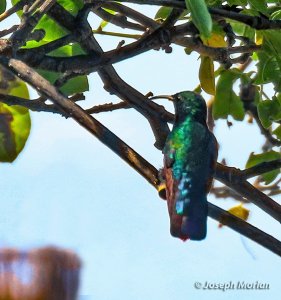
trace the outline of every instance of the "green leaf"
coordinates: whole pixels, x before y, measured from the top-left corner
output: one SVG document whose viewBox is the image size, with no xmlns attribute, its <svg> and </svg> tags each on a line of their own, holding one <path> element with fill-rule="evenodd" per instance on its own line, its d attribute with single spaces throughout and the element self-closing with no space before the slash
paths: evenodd
<svg viewBox="0 0 281 300">
<path fill-rule="evenodd" d="M 89 90 L 89 88 L 88 79 L 86 75 L 80 75 L 67 81 L 60 89 L 61 92 L 67 96 L 70 95 L 77 93 L 81 93 Z M 49 53 L 50 56 L 59 57 L 70 57 L 76 55 L 82 55 L 86 53 L 84 52 L 79 44 L 75 43 L 75 44 L 63 46 Z M 37 70 L 41 75 L 51 83 L 53 84 L 62 74 L 57 72 L 53 72 L 44 70 Z"/>
<path fill-rule="evenodd" d="M 275 91 L 280 92 L 281 90 L 281 51 L 280 53 L 281 45 L 281 32 L 276 30 L 269 30 L 267 31 L 262 31 L 261 33 L 263 37 L 263 41 L 262 48 L 263 49 L 265 54 L 268 56 L 265 64 L 263 73 L 265 73 L 265 71 L 270 83 L 271 81 L 274 85 Z"/>
<path fill-rule="evenodd" d="M 217 83 L 216 89 L 216 93 L 213 106 L 213 117 L 216 119 L 221 118 L 226 119 L 230 115 L 237 120 L 243 120 L 245 113 L 242 101 L 241 101 L 240 97 L 237 96 L 233 90 L 233 85 L 236 80 L 241 76 L 240 72 L 236 69 L 232 69 L 230 70 L 221 72 L 220 77 Z"/>
<path fill-rule="evenodd" d="M 57 0 L 58 4 L 59 4 L 63 7 L 70 13 L 75 16 L 76 16 L 79 10 L 83 8 L 84 4 L 82 3 L 85 1 L 81 0 Z"/>
<path fill-rule="evenodd" d="M 64 8 L 70 13 L 75 16 L 77 15 L 78 11 L 82 8 L 84 4 L 83 5 L 83 0 L 57 0 L 57 3 L 61 5 Z M 13 6 L 21 0 L 11 0 L 12 4 Z M 20 18 L 22 14 L 22 10 L 17 12 L 17 13 Z M 0 0 L 1 1 L 3 0 Z"/>
<path fill-rule="evenodd" d="M 109 22 L 105 20 L 102 20 L 98 28 L 100 30 L 102 30 L 107 26 Z M 116 11 L 110 9 L 102 8 L 103 10 L 110 14 L 114 16 L 116 13 Z"/>
<path fill-rule="evenodd" d="M 258 11 L 264 13 L 262 14 L 268 15 L 268 13 L 266 1 L 262 0 L 248 0 L 249 3 L 251 8 L 252 8 Z"/>
<path fill-rule="evenodd" d="M 278 139 L 281 140 L 281 125 L 280 125 L 271 133 L 275 134 Z"/>
<path fill-rule="evenodd" d="M 52 41 L 60 38 L 64 36 L 68 33 L 66 29 L 62 27 L 52 19 L 50 18 L 46 15 L 44 15 L 38 23 L 36 27 L 35 26 L 35 30 L 39 30 L 41 29 L 45 31 L 45 35 L 43 39 L 45 41 Z"/>
<path fill-rule="evenodd" d="M 199 72 L 199 76 L 200 84 L 203 90 L 207 93 L 211 95 L 215 95 L 215 82 L 214 69 L 214 65 L 213 60 L 209 57 L 205 56 L 201 56 L 201 62 Z"/>
<path fill-rule="evenodd" d="M 89 86 L 88 79 L 86 75 L 82 75 L 74 78 L 72 78 L 65 83 L 59 90 L 64 94 L 67 96 L 72 95 L 76 93 L 81 93 L 89 90 Z M 80 45 L 76 43 L 70 45 L 66 45 L 57 49 L 53 51 L 48 54 L 49 56 L 58 57 L 71 57 L 77 55 L 81 55 L 85 54 Z M 52 84 L 63 74 L 60 73 L 37 69 L 38 73 L 39 73 Z"/>
<path fill-rule="evenodd" d="M 261 31 L 262 37 L 263 35 L 263 49 L 269 54 L 276 56 L 280 56 L 281 38 L 281 32 L 278 30 L 263 30 L 265 31 Z"/>
<path fill-rule="evenodd" d="M 251 153 L 246 164 L 246 168 L 249 168 L 261 163 L 266 162 L 267 162 L 281 158 L 281 154 L 277 152 L 272 150 L 272 151 L 267 152 L 259 154 L 257 154 Z M 272 182 L 278 175 L 280 171 L 280 167 L 279 169 L 274 170 L 261 175 L 265 184 L 268 184 Z"/>
<path fill-rule="evenodd" d="M 227 2 L 230 6 L 235 5 L 239 5 L 243 6 L 247 5 L 247 0 L 228 0 Z"/>
<path fill-rule="evenodd" d="M 4 104 L 0 104 L 0 162 L 13 162 L 24 147 L 30 132 L 31 122 L 29 113 L 28 109 L 21 106 L 9 106 Z M 28 90 L 26 84 L 18 79 L 14 80 L 10 80 L 8 83 L 8 87 L 4 90 L 0 90 L 2 92 L 10 95 L 17 96 L 27 99 L 29 99 L 29 95 Z"/>
<path fill-rule="evenodd" d="M 102 30 L 107 26 L 109 22 L 104 20 L 102 20 L 98 28 L 98 29 Z"/>
<path fill-rule="evenodd" d="M 281 106 L 280 102 L 276 99 L 272 99 L 274 100 L 265 100 L 260 102 L 257 107 L 258 113 L 259 118 L 264 128 L 269 128 L 272 124 L 273 121 L 277 121 L 281 120 Z"/>
<path fill-rule="evenodd" d="M 221 5 L 222 1 L 220 0 L 206 0 L 207 5 L 210 6 L 214 7 L 218 5 Z"/>
<path fill-rule="evenodd" d="M 247 37 L 248 38 L 253 41 L 254 41 L 255 35 L 255 30 L 250 27 L 246 25 L 235 21 L 231 21 L 230 23 L 232 27 L 235 34 Z"/>
<path fill-rule="evenodd" d="M 49 17 L 45 14 L 40 20 L 34 29 L 35 30 L 40 30 L 40 29 L 45 31 L 45 35 L 43 39 L 44 41 L 43 43 L 47 41 L 52 41 L 60 38 L 66 35 L 68 32 L 65 28 L 61 27 L 58 23 Z M 78 12 L 83 6 L 83 1 L 81 0 L 58 0 L 57 2 L 63 7 L 70 13 L 75 16 L 76 16 Z M 12 4 L 15 5 L 20 0 L 12 0 Z M 22 15 L 22 11 L 18 11 L 17 14 L 18 14 L 20 18 Z M 31 47 L 30 45 L 28 42 L 28 46 Z"/>
<path fill-rule="evenodd" d="M 72 95 L 78 93 L 82 93 L 89 90 L 89 86 L 88 79 L 86 75 L 80 75 L 67 81 L 60 89 L 63 94 L 69 96 L 67 95 Z"/>
<path fill-rule="evenodd" d="M 4 11 L 5 13 L 6 7 L 6 0 L 0 0 L 0 13 L 1 15 Z"/>
<path fill-rule="evenodd" d="M 278 11 L 273 12 L 271 15 L 270 19 L 275 20 L 280 20 L 281 18 L 281 10 L 276 10 Z"/>
<path fill-rule="evenodd" d="M 203 36 L 206 38 L 210 37 L 212 30 L 212 19 L 207 6 L 204 0 L 185 0 L 186 6 L 189 10 L 190 10 L 192 19 L 195 25 Z"/>
<path fill-rule="evenodd" d="M 157 12 L 154 18 L 155 19 L 161 19 L 165 20 L 170 14 L 173 9 L 169 7 L 161 7 Z"/>
<path fill-rule="evenodd" d="M 84 75 L 80 75 L 67 81 L 59 90 L 65 95 L 67 96 L 72 95 L 76 93 L 81 93 L 89 90 L 89 86 L 87 76 Z M 60 73 L 37 69 L 37 72 L 46 79 L 52 84 L 63 74 L 60 74 Z"/>
<path fill-rule="evenodd" d="M 273 83 L 275 91 L 280 92 L 281 90 L 281 64 L 274 56 L 270 55 L 264 51 L 260 51 L 256 53 L 259 60 L 258 59 L 257 68 L 257 75 L 255 81 L 256 84 Z"/>
<path fill-rule="evenodd" d="M 58 57 L 68 57 L 72 56 L 81 55 L 85 54 L 85 53 L 81 47 L 78 43 L 74 43 L 72 44 L 63 46 L 53 51 L 48 54 L 49 56 Z"/>
</svg>

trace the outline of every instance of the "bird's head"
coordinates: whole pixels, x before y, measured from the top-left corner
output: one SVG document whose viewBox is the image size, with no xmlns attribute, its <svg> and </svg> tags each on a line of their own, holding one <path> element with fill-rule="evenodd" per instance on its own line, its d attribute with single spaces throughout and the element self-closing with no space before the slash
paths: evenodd
<svg viewBox="0 0 281 300">
<path fill-rule="evenodd" d="M 206 122 L 207 114 L 207 108 L 206 103 L 202 96 L 194 92 L 190 91 L 183 91 L 176 94 L 170 96 L 164 95 L 153 97 L 150 99 L 164 98 L 169 100 L 173 102 L 174 104 L 176 116 L 176 122 L 180 121 L 184 119 L 188 116 L 192 117 L 197 121 L 204 123 Z"/>
</svg>

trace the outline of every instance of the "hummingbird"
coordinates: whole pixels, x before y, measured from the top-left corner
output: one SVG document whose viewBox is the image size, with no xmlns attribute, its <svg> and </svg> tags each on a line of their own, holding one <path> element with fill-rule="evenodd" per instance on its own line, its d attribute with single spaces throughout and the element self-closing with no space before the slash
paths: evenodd
<svg viewBox="0 0 281 300">
<path fill-rule="evenodd" d="M 185 240 L 201 240 L 206 237 L 208 208 L 207 195 L 211 187 L 216 163 L 218 150 L 216 138 L 208 128 L 206 121 L 207 119 L 207 108 L 206 103 L 200 95 L 191 91 L 184 91 L 171 96 L 157 96 L 157 98 L 167 98 L 173 102 L 175 110 L 175 121 L 172 130 L 168 136 L 163 150 L 164 158 L 164 167 L 160 171 L 160 176 L 164 182 L 170 220 L 170 231 L 172 236 Z M 159 194 L 163 193 L 160 187 Z"/>
</svg>

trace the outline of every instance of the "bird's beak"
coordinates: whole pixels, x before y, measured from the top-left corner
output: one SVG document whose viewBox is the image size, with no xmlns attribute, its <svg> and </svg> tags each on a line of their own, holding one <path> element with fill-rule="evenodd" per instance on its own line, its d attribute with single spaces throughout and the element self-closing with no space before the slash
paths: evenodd
<svg viewBox="0 0 281 300">
<path fill-rule="evenodd" d="M 149 98 L 149 100 L 160 99 L 168 99 L 170 101 L 174 101 L 175 100 L 173 96 L 169 95 L 157 95 L 159 96 L 154 96 Z"/>
</svg>

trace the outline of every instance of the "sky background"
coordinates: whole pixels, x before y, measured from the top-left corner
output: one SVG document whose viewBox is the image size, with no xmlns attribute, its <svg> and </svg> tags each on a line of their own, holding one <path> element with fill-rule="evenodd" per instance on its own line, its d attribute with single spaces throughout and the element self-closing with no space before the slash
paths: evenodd
<svg viewBox="0 0 281 300">
<path fill-rule="evenodd" d="M 80 292 L 84 300 L 101 299 L 159 299 L 163 300 L 210 299 L 280 299 L 280 274 L 281 262 L 279 257 L 230 229 L 226 227 L 219 229 L 216 221 L 208 219 L 208 237 L 202 242 L 183 242 L 169 235 L 169 221 L 166 203 L 158 197 L 157 192 L 145 180 L 113 153 L 72 120 L 67 120 L 57 115 L 42 113 L 32 113 L 32 132 L 24 150 L 13 164 L 1 164 L 0 169 L 1 207 L 0 230 L 0 247 L 17 247 L 23 249 L 48 245 L 54 245 L 71 249 L 78 253 L 83 262 Z M 168 55 L 161 51 L 153 51 L 115 65 L 120 76 L 144 94 L 152 90 L 156 94 L 171 94 L 184 90 L 193 90 L 198 83 L 198 55 L 187 56 L 181 48 L 173 47 L 173 53 Z M 98 115 L 98 119 L 159 169 L 162 164 L 162 154 L 153 146 L 154 140 L 147 121 L 131 109 Z M 260 153 L 262 143 L 257 126 L 236 123 L 229 129 L 224 121 L 219 121 L 214 132 L 221 143 L 219 159 L 226 158 L 228 165 L 243 168 L 250 152 Z M 270 284 L 269 290 L 231 290 L 227 291 L 194 289 L 195 282 L 222 283 L 244 281 L 248 283 L 257 282 Z M 281 235 L 278 223 L 253 205 L 246 205 L 251 211 L 249 222 L 280 239 Z M 90 90 L 84 107 L 118 100 L 104 92 L 98 76 L 90 76 Z M 210 195 L 209 200 L 226 209 L 238 203 L 231 200 L 215 199 Z M 113 41 L 109 38 L 98 37 L 105 50 L 118 45 L 118 39 Z M 142 7 L 144 13 L 154 15 L 151 7 Z M 98 25 L 98 20 L 91 17 L 91 21 Z M 109 26 L 107 30 L 115 29 Z"/>
</svg>

